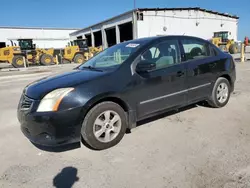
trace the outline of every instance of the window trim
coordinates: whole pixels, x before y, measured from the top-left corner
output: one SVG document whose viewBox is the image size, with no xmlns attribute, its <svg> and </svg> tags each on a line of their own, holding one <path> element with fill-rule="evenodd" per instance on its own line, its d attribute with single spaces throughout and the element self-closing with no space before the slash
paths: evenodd
<svg viewBox="0 0 250 188">
<path fill-rule="evenodd" d="M 212 57 L 217 57 L 219 54 L 218 50 L 211 44 L 209 44 L 210 52 Z"/>
<path fill-rule="evenodd" d="M 182 63 L 190 62 L 199 60 L 203 60 L 214 56 L 211 55 L 210 44 L 210 43 L 206 41 L 204 41 L 198 38 L 191 38 L 183 37 L 179 39 L 180 44 L 182 49 L 182 55 L 181 55 L 183 59 L 182 58 Z M 197 41 L 205 43 L 207 46 L 210 54 L 208 55 L 210 56 L 203 57 L 205 58 L 193 59 L 187 59 L 183 43 L 182 44 L 182 40 L 197 40 Z"/>
<path fill-rule="evenodd" d="M 140 53 L 136 59 L 135 65 L 134 68 L 135 69 L 134 72 L 136 72 L 136 67 L 138 64 L 140 60 L 140 58 L 146 51 L 151 49 L 152 47 L 156 47 L 160 44 L 165 43 L 168 41 L 176 41 L 176 43 L 178 46 L 179 53 L 179 57 L 178 59 L 180 60 L 179 63 L 177 63 L 164 67 L 152 70 L 149 70 L 148 73 L 155 72 L 153 71 L 158 71 L 164 69 L 178 65 L 183 64 L 182 60 L 182 56 L 181 47 L 179 41 L 179 39 L 177 38 L 174 38 L 170 39 L 165 39 L 161 41 L 158 41 L 152 44 L 148 47 L 142 52 Z"/>
</svg>

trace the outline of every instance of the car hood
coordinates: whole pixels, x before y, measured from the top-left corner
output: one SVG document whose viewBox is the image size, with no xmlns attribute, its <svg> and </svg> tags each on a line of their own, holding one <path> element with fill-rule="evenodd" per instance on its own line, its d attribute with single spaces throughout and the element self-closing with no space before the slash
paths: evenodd
<svg viewBox="0 0 250 188">
<path fill-rule="evenodd" d="M 46 95 L 48 93 L 54 90 L 54 89 L 70 87 L 73 87 L 96 79 L 108 73 L 106 71 L 102 72 L 91 70 L 72 70 L 72 71 L 59 74 L 46 77 L 31 83 L 24 89 L 24 94 L 33 99 L 40 99 Z"/>
</svg>

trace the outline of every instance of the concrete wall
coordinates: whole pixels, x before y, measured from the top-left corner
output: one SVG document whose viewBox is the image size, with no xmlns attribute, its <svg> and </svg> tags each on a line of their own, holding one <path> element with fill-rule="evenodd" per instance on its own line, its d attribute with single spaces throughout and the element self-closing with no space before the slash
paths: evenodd
<svg viewBox="0 0 250 188">
<path fill-rule="evenodd" d="M 75 40 L 77 37 L 82 36 L 84 39 L 86 34 L 88 34 L 87 35 L 97 31 L 102 31 L 102 39 L 103 47 L 106 48 L 107 46 L 106 38 L 105 29 L 117 27 L 117 26 L 125 23 L 130 22 L 133 20 L 133 12 L 132 12 L 130 13 L 129 13 L 116 17 L 113 18 L 98 24 L 91 26 L 87 28 L 83 29 L 80 30 L 70 34 L 70 38 L 71 40 Z M 92 46 L 94 46 L 93 43 L 94 43 L 93 36 L 92 34 Z M 117 42 L 119 42 L 118 34 L 117 35 Z M 117 33 L 119 32 L 115 32 Z"/>
<path fill-rule="evenodd" d="M 237 40 L 238 31 L 238 23 L 237 19 L 227 17 L 213 14 L 201 11 L 190 10 L 186 10 L 164 11 L 143 11 L 144 17 L 144 21 L 137 21 L 138 33 L 138 38 L 151 36 L 162 35 L 188 35 L 200 37 L 206 39 L 210 39 L 213 35 L 214 32 L 223 31 L 231 31 L 231 38 Z"/>
<path fill-rule="evenodd" d="M 50 47 L 57 48 L 62 48 L 66 46 L 69 41 L 69 34 L 77 30 L 72 29 L 52 29 L 32 28 L 1 28 L 0 26 L 0 42 L 6 42 L 7 44 L 11 44 L 10 43 L 9 39 L 13 39 L 24 38 L 34 39 L 34 43 L 40 48 L 52 48 Z M 17 40 L 13 40 L 14 43 Z"/>
</svg>

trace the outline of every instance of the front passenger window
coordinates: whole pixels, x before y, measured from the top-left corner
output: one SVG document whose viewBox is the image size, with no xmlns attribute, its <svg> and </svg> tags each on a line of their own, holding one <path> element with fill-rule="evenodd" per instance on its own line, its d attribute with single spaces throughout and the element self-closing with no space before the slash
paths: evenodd
<svg viewBox="0 0 250 188">
<path fill-rule="evenodd" d="M 210 56 L 210 51 L 209 47 L 207 43 L 196 39 L 185 39 L 181 41 L 184 49 L 186 60 L 200 59 L 205 58 L 209 56 Z"/>
<path fill-rule="evenodd" d="M 153 46 L 150 48 L 145 52 L 143 54 L 141 57 L 141 60 L 146 60 L 147 63 L 155 64 L 156 69 L 159 69 L 167 67 L 175 64 L 180 63 L 180 53 L 179 49 L 178 42 L 177 40 L 170 40 L 163 42 Z"/>
</svg>

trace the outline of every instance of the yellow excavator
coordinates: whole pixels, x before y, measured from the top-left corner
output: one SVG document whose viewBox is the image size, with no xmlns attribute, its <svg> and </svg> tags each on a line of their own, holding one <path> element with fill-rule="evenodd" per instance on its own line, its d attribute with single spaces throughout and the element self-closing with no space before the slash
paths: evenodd
<svg viewBox="0 0 250 188">
<path fill-rule="evenodd" d="M 238 53 L 240 48 L 239 49 L 239 45 L 233 40 L 235 39 L 230 39 L 229 34 L 230 36 L 230 32 L 228 31 L 221 31 L 219 32 L 215 32 L 213 37 L 211 41 L 212 43 L 218 47 L 223 51 L 228 52 L 231 54 L 233 54 Z"/>
<path fill-rule="evenodd" d="M 62 62 L 65 63 L 72 63 L 70 62 L 79 63 L 83 63 L 93 56 L 101 51 L 102 51 L 102 47 L 88 47 L 87 43 L 87 39 L 79 39 L 72 41 L 67 45 L 65 49 L 64 49 Z"/>
</svg>

